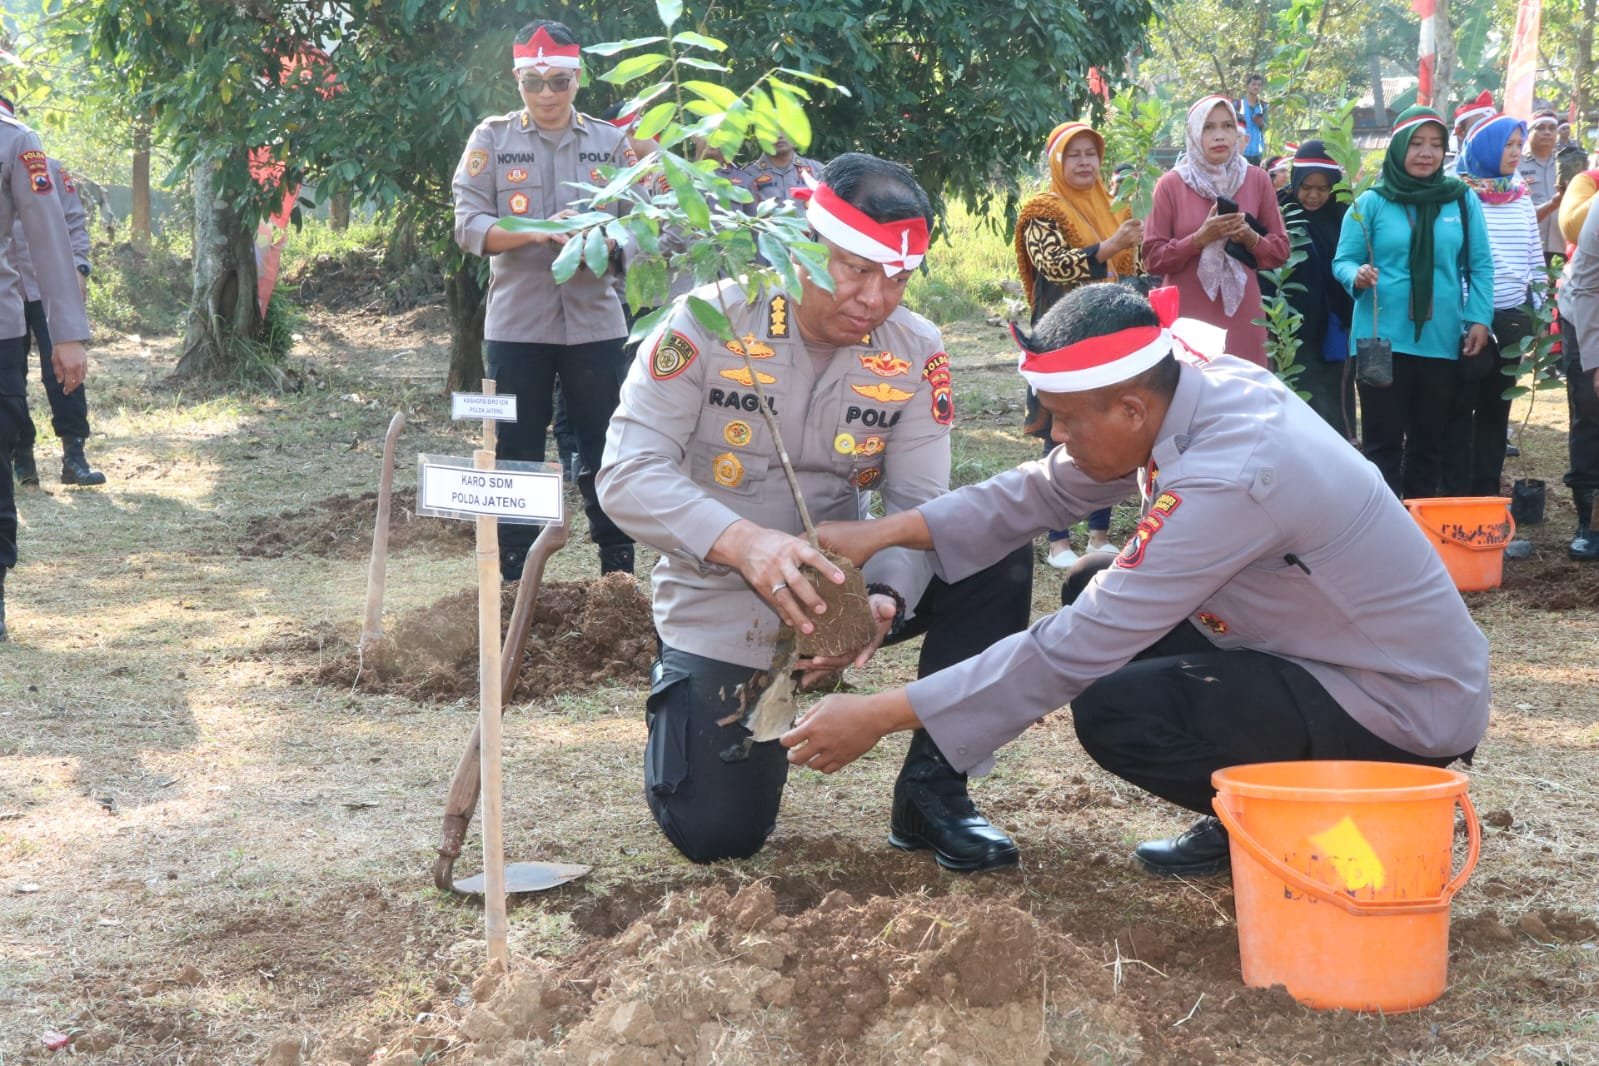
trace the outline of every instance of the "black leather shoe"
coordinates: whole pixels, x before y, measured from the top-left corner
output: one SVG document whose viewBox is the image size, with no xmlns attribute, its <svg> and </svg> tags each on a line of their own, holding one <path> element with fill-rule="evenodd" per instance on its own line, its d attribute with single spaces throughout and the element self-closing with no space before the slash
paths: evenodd
<svg viewBox="0 0 1599 1066">
<path fill-rule="evenodd" d="M 1146 871 L 1155 875 L 1202 877 L 1218 874 L 1227 869 L 1230 863 L 1229 837 L 1225 828 L 1217 818 L 1207 815 L 1176 837 L 1144 842 L 1134 849 L 1134 856 Z"/>
<path fill-rule="evenodd" d="M 635 566 L 635 550 L 632 544 L 601 546 L 599 550 L 600 571 L 602 576 L 614 572 L 621 572 L 633 576 Z"/>
<path fill-rule="evenodd" d="M 66 485 L 91 486 L 103 485 L 106 481 L 104 473 L 94 469 L 89 465 L 84 452 L 85 438 L 76 437 L 63 439 L 63 456 L 61 472 L 61 484 Z"/>
<path fill-rule="evenodd" d="M 36 486 L 40 484 L 40 479 L 32 448 L 28 446 L 18 445 L 12 453 L 12 466 L 15 479 L 19 485 L 28 486 Z"/>
<path fill-rule="evenodd" d="M 931 849 L 940 867 L 957 872 L 978 872 L 1014 867 L 1019 861 L 1019 852 L 1014 842 L 980 815 L 967 793 L 966 776 L 953 769 L 924 730 L 915 731 L 905 763 L 895 787 L 889 841 L 892 846 L 907 851 Z"/>
<path fill-rule="evenodd" d="M 524 546 L 520 547 L 509 547 L 501 546 L 500 551 L 500 570 L 502 581 L 506 583 L 515 582 L 520 580 L 528 548 Z"/>
</svg>

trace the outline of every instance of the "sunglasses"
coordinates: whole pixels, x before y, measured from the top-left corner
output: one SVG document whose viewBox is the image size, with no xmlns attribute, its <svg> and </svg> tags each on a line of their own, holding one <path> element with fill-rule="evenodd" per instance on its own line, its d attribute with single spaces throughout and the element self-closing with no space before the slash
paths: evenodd
<svg viewBox="0 0 1599 1066">
<path fill-rule="evenodd" d="M 568 75 L 561 75 L 546 79 L 535 76 L 531 76 L 520 79 L 520 85 L 522 90 L 532 95 L 540 94 L 547 86 L 551 92 L 558 94 L 568 91 L 572 86 L 575 79 Z"/>
</svg>

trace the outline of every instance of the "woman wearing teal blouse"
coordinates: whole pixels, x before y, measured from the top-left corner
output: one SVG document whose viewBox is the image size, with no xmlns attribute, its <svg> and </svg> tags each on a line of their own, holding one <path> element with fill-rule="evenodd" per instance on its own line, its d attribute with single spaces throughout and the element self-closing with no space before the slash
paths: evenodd
<svg viewBox="0 0 1599 1066">
<path fill-rule="evenodd" d="M 1360 385 L 1363 451 L 1401 498 L 1439 496 L 1445 432 L 1462 354 L 1476 355 L 1488 345 L 1493 308 L 1494 268 L 1481 206 L 1464 182 L 1443 173 L 1447 129 L 1442 118 L 1429 108 L 1411 107 L 1397 119 L 1377 184 L 1358 198 L 1343 222 L 1333 268 L 1334 277 L 1356 298 L 1350 340 L 1373 336 L 1373 304 L 1377 315 L 1375 335 L 1392 343 L 1394 384 L 1383 388 Z"/>
</svg>

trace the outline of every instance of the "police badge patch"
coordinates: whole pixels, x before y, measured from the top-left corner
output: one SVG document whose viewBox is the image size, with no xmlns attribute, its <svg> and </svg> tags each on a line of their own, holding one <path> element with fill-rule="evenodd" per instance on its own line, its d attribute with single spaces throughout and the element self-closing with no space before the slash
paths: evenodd
<svg viewBox="0 0 1599 1066">
<path fill-rule="evenodd" d="M 525 192 L 516 192 L 509 198 L 508 205 L 511 213 L 518 216 L 527 214 L 530 209 L 530 198 Z"/>
<path fill-rule="evenodd" d="M 744 468 L 740 459 L 732 453 L 724 453 L 715 457 L 712 462 L 712 475 L 717 484 L 730 488 L 736 487 L 742 482 L 744 475 Z"/>
<path fill-rule="evenodd" d="M 741 448 L 747 446 L 753 438 L 753 429 L 749 423 L 741 420 L 736 420 L 728 422 L 723 431 L 724 440 L 731 446 Z"/>
<path fill-rule="evenodd" d="M 30 177 L 30 183 L 35 193 L 44 194 L 51 192 L 53 187 L 48 170 L 48 161 L 44 151 L 30 150 L 22 153 L 19 158 Z"/>
<path fill-rule="evenodd" d="M 951 425 L 955 418 L 955 411 L 952 388 L 952 382 L 947 354 L 940 352 L 935 355 L 925 364 L 922 376 L 932 386 L 931 413 L 934 421 L 942 425 Z"/>
<path fill-rule="evenodd" d="M 470 177 L 476 177 L 483 171 L 489 160 L 489 154 L 486 150 L 474 149 L 467 152 L 467 172 Z"/>
<path fill-rule="evenodd" d="M 697 347 L 684 335 L 673 330 L 658 343 L 651 359 L 651 375 L 657 380 L 668 380 L 682 373 L 692 362 L 698 353 Z"/>
</svg>

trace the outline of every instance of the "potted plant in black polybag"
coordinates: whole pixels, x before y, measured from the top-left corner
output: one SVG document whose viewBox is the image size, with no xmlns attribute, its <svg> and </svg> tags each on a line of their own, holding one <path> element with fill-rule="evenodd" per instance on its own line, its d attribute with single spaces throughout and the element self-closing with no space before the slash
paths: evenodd
<svg viewBox="0 0 1599 1066">
<path fill-rule="evenodd" d="M 1534 279 L 1529 291 L 1539 299 L 1536 308 L 1529 303 L 1524 309 L 1535 323 L 1532 335 L 1521 340 L 1517 348 L 1506 354 L 1501 371 L 1512 380 L 1502 396 L 1509 401 L 1526 395 L 1529 399 L 1522 418 L 1515 426 L 1513 443 L 1518 451 L 1517 464 L 1523 476 L 1514 479 L 1511 494 L 1511 514 L 1518 525 L 1540 524 L 1544 519 L 1546 485 L 1543 480 L 1531 476 L 1531 459 L 1523 439 L 1539 392 L 1564 388 L 1564 383 L 1557 375 L 1560 353 L 1556 351 L 1559 336 L 1554 333 L 1555 311 L 1552 296 L 1558 271 L 1546 267 L 1544 277 Z M 1524 375 L 1528 379 L 1526 384 L 1520 383 Z"/>
<path fill-rule="evenodd" d="M 1358 198 L 1374 184 L 1378 175 L 1372 170 L 1363 171 L 1361 154 L 1353 139 L 1353 106 L 1352 102 L 1344 105 L 1319 133 L 1328 154 L 1341 167 L 1342 175 L 1333 188 L 1333 195 L 1346 197 L 1351 204 L 1348 216 L 1360 226 L 1367 249 L 1366 263 L 1374 262 L 1374 252 L 1370 229 L 1358 206 Z M 1372 287 L 1372 335 L 1355 339 L 1356 381 L 1368 387 L 1387 387 L 1393 384 L 1393 367 L 1391 341 L 1378 336 L 1378 287 L 1375 281 Z"/>
</svg>

